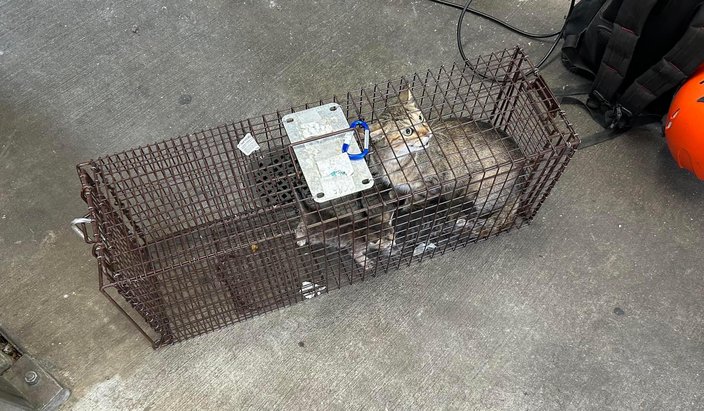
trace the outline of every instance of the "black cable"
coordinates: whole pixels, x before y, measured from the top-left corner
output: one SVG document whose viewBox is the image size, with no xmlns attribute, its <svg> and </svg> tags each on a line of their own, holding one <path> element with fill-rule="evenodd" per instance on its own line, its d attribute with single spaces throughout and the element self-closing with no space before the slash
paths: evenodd
<svg viewBox="0 0 704 411">
<path fill-rule="evenodd" d="M 470 62 L 465 53 L 462 43 L 462 37 L 461 33 L 464 16 L 468 12 L 478 15 L 504 27 L 511 31 L 526 37 L 536 39 L 543 39 L 552 37 L 556 37 L 549 50 L 536 66 L 538 68 L 542 68 L 557 47 L 564 31 L 567 19 L 571 14 L 575 6 L 576 0 L 571 0 L 570 5 L 565 22 L 560 30 L 556 33 L 544 34 L 540 34 L 530 33 L 520 29 L 504 21 L 483 12 L 470 8 L 470 6 L 473 0 L 467 0 L 461 10 L 457 25 L 457 43 L 458 49 L 462 58 L 469 66 L 473 71 L 482 77 L 488 79 L 495 81 L 502 81 L 477 72 L 474 67 Z M 432 2 L 460 9 L 460 6 L 445 0 L 431 0 Z"/>
<path fill-rule="evenodd" d="M 536 68 L 542 68 L 557 47 L 559 43 L 563 36 L 563 34 L 567 24 L 567 21 L 572 13 L 576 4 L 576 0 L 571 0 L 569 9 L 565 17 L 565 20 L 560 31 L 558 36 L 556 36 L 555 40 L 550 48 L 541 61 L 537 64 Z"/>
<path fill-rule="evenodd" d="M 523 30 L 505 21 L 481 11 L 473 8 L 468 8 L 467 11 L 474 14 L 491 21 L 502 26 L 515 33 L 528 38 L 537 39 L 544 39 L 553 37 L 561 34 L 561 31 L 553 33 L 541 34 L 531 33 Z M 452 7 L 463 11 L 463 6 L 446 0 L 429 0 L 432 2 L 443 5 Z"/>
</svg>

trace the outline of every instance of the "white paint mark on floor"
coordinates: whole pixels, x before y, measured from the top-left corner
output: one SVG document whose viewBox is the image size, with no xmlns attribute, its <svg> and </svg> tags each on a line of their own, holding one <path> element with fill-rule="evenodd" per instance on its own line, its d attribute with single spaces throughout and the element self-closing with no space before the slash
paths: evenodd
<svg viewBox="0 0 704 411">
<path fill-rule="evenodd" d="M 40 247 L 45 247 L 54 245 L 56 241 L 56 235 L 53 231 L 49 230 L 46 235 L 42 240 L 40 244 Z"/>
</svg>

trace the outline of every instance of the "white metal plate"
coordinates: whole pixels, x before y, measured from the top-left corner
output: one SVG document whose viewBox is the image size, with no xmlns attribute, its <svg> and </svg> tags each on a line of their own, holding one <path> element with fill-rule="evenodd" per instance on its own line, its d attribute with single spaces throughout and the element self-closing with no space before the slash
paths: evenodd
<svg viewBox="0 0 704 411">
<path fill-rule="evenodd" d="M 374 182 L 373 178 L 365 160 L 350 160 L 347 154 L 342 153 L 342 145 L 346 137 L 351 137 L 349 152 L 358 153 L 360 149 L 353 135 L 354 131 L 348 132 L 301 144 L 293 147 L 294 151 L 307 184 L 315 201 L 321 203 L 362 191 L 373 186 Z M 283 125 L 292 144 L 317 136 L 350 128 L 341 105 L 334 103 L 324 105 L 286 115 L 282 119 Z"/>
</svg>

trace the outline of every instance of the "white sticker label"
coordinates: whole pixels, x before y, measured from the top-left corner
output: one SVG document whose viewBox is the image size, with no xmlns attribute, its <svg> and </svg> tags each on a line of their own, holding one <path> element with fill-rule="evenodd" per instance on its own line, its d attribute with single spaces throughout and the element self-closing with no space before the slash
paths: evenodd
<svg viewBox="0 0 704 411">
<path fill-rule="evenodd" d="M 243 139 L 238 143 L 237 148 L 241 151 L 247 156 L 251 155 L 255 151 L 260 150 L 260 147 L 254 138 L 251 133 L 247 133 Z"/>
</svg>

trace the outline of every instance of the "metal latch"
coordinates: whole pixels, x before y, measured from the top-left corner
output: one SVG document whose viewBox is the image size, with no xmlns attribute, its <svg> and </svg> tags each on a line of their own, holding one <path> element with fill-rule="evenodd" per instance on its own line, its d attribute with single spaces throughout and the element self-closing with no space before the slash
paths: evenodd
<svg viewBox="0 0 704 411">
<path fill-rule="evenodd" d="M 89 237 L 86 225 L 93 222 L 94 220 L 87 215 L 86 216 L 73 219 L 70 224 L 74 232 L 79 236 L 87 243 L 93 243 L 92 239 Z"/>
</svg>

